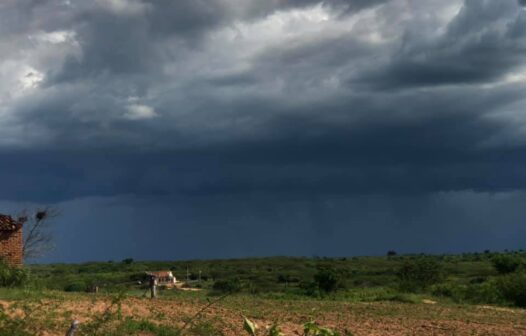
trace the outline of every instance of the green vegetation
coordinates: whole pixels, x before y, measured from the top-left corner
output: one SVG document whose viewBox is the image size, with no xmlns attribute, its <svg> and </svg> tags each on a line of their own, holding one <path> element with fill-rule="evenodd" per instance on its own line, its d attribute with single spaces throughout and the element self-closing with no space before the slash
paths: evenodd
<svg viewBox="0 0 526 336">
<path fill-rule="evenodd" d="M 242 287 L 240 279 L 236 277 L 228 279 L 223 279 L 225 280 L 220 279 L 214 282 L 212 289 L 217 292 L 222 294 L 227 293 L 237 293 L 241 291 Z"/>
<path fill-rule="evenodd" d="M 12 268 L 0 263 L 0 298 L 14 302 L 28 302 L 32 304 L 10 307 L 26 313 L 29 319 L 34 318 L 39 302 L 70 300 L 76 296 L 82 299 L 111 297 L 138 298 L 148 296 L 145 271 L 171 270 L 180 281 L 186 281 L 185 287 L 192 287 L 198 291 L 159 289 L 160 299 L 199 302 L 202 306 L 217 299 L 212 296 L 229 297 L 221 305 L 230 309 L 239 309 L 241 314 L 265 320 L 272 310 L 261 310 L 259 303 L 245 312 L 243 305 L 260 300 L 278 303 L 288 302 L 289 311 L 295 306 L 316 305 L 320 307 L 332 302 L 342 304 L 358 302 L 378 302 L 398 304 L 418 304 L 425 300 L 448 305 L 452 303 L 526 307 L 526 255 L 523 251 L 500 253 L 474 253 L 459 255 L 402 255 L 390 253 L 383 257 L 321 258 L 292 258 L 282 257 L 224 260 L 207 260 L 150 262 L 125 259 L 121 262 L 93 262 L 81 264 L 28 265 L 24 269 Z M 81 326 L 81 334 L 100 335 L 182 335 L 173 323 L 156 317 L 156 322 L 142 318 L 123 317 L 118 299 L 112 304 L 111 308 Z M 24 318 L 10 314 L 0 308 L 0 329 L 10 331 L 12 335 L 27 335 L 33 333 Z M 223 335 L 217 322 L 204 319 L 189 324 L 185 333 L 191 335 Z M 258 331 L 260 335 L 283 335 L 277 325 Z M 312 326 L 312 330 L 304 335 L 337 335 L 325 333 L 331 329 Z M 45 323 L 63 331 L 68 317 L 63 317 L 59 326 L 51 320 Z M 99 288 L 98 295 L 84 293 L 95 286 Z M 307 319 L 316 319 L 316 315 L 301 314 Z"/>
<path fill-rule="evenodd" d="M 278 324 L 274 324 L 265 330 L 261 331 L 257 324 L 250 320 L 245 317 L 243 325 L 244 329 L 249 336 L 284 336 Z M 313 321 L 303 324 L 303 336 L 339 336 L 340 334 L 328 328 L 320 326 Z M 352 334 L 347 332 L 345 336 L 352 336 Z"/>
<path fill-rule="evenodd" d="M 526 307 L 526 273 L 521 272 L 505 275 L 507 276 L 502 277 L 497 280 L 497 287 L 496 285 L 498 291 L 506 301 L 520 307 Z"/>
<path fill-rule="evenodd" d="M 520 281 L 525 275 L 524 267 L 526 255 L 523 251 L 500 253 L 472 253 L 460 255 L 397 255 L 391 251 L 384 257 L 320 258 L 295 258 L 281 257 L 223 260 L 164 261 L 160 262 L 135 261 L 129 257 L 121 262 L 92 262 L 80 264 L 29 265 L 26 271 L 4 271 L 6 267 L 0 268 L 0 281 L 3 286 L 19 285 L 24 282 L 26 288 L 79 292 L 98 286 L 103 293 L 113 293 L 121 291 L 139 295 L 145 291 L 145 272 L 155 270 L 171 270 L 181 282 L 189 279 L 187 286 L 203 289 L 203 293 L 217 294 L 232 293 L 242 293 L 264 297 L 299 298 L 307 296 L 340 300 L 397 300 L 408 297 L 410 293 L 446 298 L 459 303 L 481 303 L 524 306 L 523 291 Z M 171 291 L 160 291 L 163 296 L 184 295 Z"/>
<path fill-rule="evenodd" d="M 399 285 L 401 290 L 406 291 L 421 291 L 426 289 L 430 286 L 438 283 L 443 280 L 443 272 L 441 263 L 436 258 L 428 257 L 420 257 L 420 258 L 404 260 L 398 271 Z"/>
<path fill-rule="evenodd" d="M 28 280 L 29 274 L 27 270 L 13 267 L 10 267 L 0 260 L 0 287 L 14 287 L 23 285 Z"/>
<path fill-rule="evenodd" d="M 513 273 L 518 270 L 523 263 L 523 259 L 515 255 L 504 254 L 500 255 L 493 256 L 492 262 L 494 266 L 498 273 L 503 274 Z"/>
</svg>

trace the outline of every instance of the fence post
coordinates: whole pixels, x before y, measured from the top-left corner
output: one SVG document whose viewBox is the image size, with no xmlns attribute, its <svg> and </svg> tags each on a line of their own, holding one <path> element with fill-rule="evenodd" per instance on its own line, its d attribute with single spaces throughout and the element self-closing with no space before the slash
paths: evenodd
<svg viewBox="0 0 526 336">
<path fill-rule="evenodd" d="M 80 323 L 78 320 L 74 320 L 71 325 L 68 331 L 67 330 L 66 336 L 73 336 L 76 330 L 77 330 Z"/>
<path fill-rule="evenodd" d="M 153 299 L 157 297 L 157 293 L 156 289 L 157 285 L 157 280 L 154 276 L 150 276 L 150 282 L 151 298 Z"/>
</svg>

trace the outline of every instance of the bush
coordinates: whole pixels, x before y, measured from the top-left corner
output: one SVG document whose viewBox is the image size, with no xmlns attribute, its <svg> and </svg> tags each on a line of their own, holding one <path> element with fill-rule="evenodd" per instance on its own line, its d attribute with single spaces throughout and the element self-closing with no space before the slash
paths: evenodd
<svg viewBox="0 0 526 336">
<path fill-rule="evenodd" d="M 526 307 L 526 273 L 520 272 L 506 275 L 501 277 L 497 280 L 497 287 L 504 300 L 505 300 L 517 306 L 522 307 Z"/>
<path fill-rule="evenodd" d="M 133 263 L 134 261 L 134 259 L 132 258 L 126 258 L 122 260 L 122 264 L 123 263 L 127 265 L 129 265 Z"/>
<path fill-rule="evenodd" d="M 467 285 L 451 284 L 440 284 L 432 286 L 431 291 L 433 295 L 449 297 L 457 302 L 464 303 L 486 303 L 503 304 L 508 303 L 520 307 L 526 307 L 526 272 L 512 273 L 480 283 Z"/>
<path fill-rule="evenodd" d="M 290 278 L 290 276 L 288 275 L 283 274 L 279 274 L 277 277 L 277 282 L 280 283 L 288 283 Z"/>
<path fill-rule="evenodd" d="M 9 266 L 3 262 L 0 262 L 0 287 L 13 287 L 23 285 L 28 280 L 29 276 L 28 271 L 22 268 L 12 267 Z"/>
<path fill-rule="evenodd" d="M 83 292 L 87 290 L 87 286 L 85 282 L 80 281 L 76 281 L 69 284 L 64 287 L 64 291 L 69 292 Z"/>
<path fill-rule="evenodd" d="M 223 336 L 224 334 L 222 330 L 217 326 L 216 326 L 210 321 L 203 320 L 201 321 L 197 321 L 197 323 L 192 324 L 192 326 L 190 330 L 191 334 L 197 336 Z"/>
<path fill-rule="evenodd" d="M 323 268 L 319 268 L 318 271 L 314 276 L 314 281 L 300 283 L 299 286 L 307 296 L 319 297 L 336 291 L 340 288 L 344 288 L 341 273 L 331 268 Z"/>
<path fill-rule="evenodd" d="M 486 303 L 494 303 L 494 304 L 503 302 L 502 296 L 497 286 L 496 282 L 492 280 L 493 281 L 487 281 L 479 284 L 475 284 L 467 285 L 464 294 L 464 301 L 477 304 Z"/>
<path fill-rule="evenodd" d="M 450 284 L 452 283 L 432 285 L 431 289 L 431 293 L 436 296 L 449 297 L 454 301 L 460 303 L 471 303 L 475 304 L 488 303 L 501 303 L 504 301 L 495 281 L 491 280 L 480 283 L 462 284 Z"/>
<path fill-rule="evenodd" d="M 439 284 L 431 285 L 430 290 L 431 294 L 438 297 L 448 297 L 452 299 L 457 302 L 463 302 L 465 299 L 465 288 L 466 286 L 458 284 L 446 283 Z"/>
<path fill-rule="evenodd" d="M 306 282 L 301 282 L 298 287 L 302 290 L 302 294 L 313 297 L 320 297 L 321 293 L 318 286 L 317 285 L 314 281 L 309 281 L 311 282 L 304 281 Z"/>
<path fill-rule="evenodd" d="M 233 293 L 240 292 L 242 287 L 239 278 L 230 278 L 232 279 L 219 280 L 215 282 L 213 286 L 213 290 L 218 292 L 225 293 Z"/>
<path fill-rule="evenodd" d="M 323 268 L 318 270 L 314 277 L 314 281 L 319 289 L 325 293 L 335 292 L 338 288 L 342 287 L 342 283 L 340 274 L 333 269 L 329 268 Z"/>
<path fill-rule="evenodd" d="M 425 289 L 434 284 L 438 283 L 443 280 L 443 272 L 441 264 L 431 257 L 422 257 L 404 261 L 397 273 L 399 280 L 400 289 L 407 291 L 417 291 Z"/>
<path fill-rule="evenodd" d="M 248 334 L 250 336 L 262 335 L 271 336 L 280 336 L 285 335 L 281 332 L 281 328 L 276 324 L 266 328 L 267 329 L 260 333 L 258 325 L 245 317 L 244 319 L 243 328 Z M 303 335 L 308 336 L 339 336 L 339 333 L 332 330 L 328 328 L 319 326 L 316 322 L 312 321 L 303 324 Z M 346 329 L 345 334 L 351 336 L 354 334 Z"/>
<path fill-rule="evenodd" d="M 499 274 L 506 274 L 515 272 L 519 267 L 522 263 L 521 259 L 515 256 L 509 255 L 496 255 L 492 260 L 493 265 Z"/>
<path fill-rule="evenodd" d="M 389 257 L 396 256 L 397 254 L 397 252 L 393 250 L 389 250 L 387 253 L 388 258 Z"/>
</svg>

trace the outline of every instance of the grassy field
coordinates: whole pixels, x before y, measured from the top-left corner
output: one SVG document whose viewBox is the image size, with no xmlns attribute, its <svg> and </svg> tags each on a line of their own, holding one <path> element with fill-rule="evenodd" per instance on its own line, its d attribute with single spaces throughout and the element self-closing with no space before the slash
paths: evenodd
<svg viewBox="0 0 526 336">
<path fill-rule="evenodd" d="M 271 299 L 239 294 L 228 297 L 209 308 L 186 329 L 186 335 L 242 335 L 242 316 L 246 316 L 261 326 L 269 326 L 278 322 L 286 335 L 301 334 L 302 324 L 309 321 L 315 321 L 321 325 L 329 327 L 343 335 L 526 335 L 526 310 L 480 305 L 460 305 L 449 302 L 432 301 L 424 296 L 415 296 L 412 302 L 389 301 L 351 302 L 342 300 L 288 299 Z M 74 318 L 81 322 L 77 335 L 179 335 L 179 329 L 208 302 L 202 293 L 175 293 L 155 300 L 128 295 L 112 306 L 114 297 L 102 294 L 68 293 L 47 291 L 36 293 L 11 291 L 1 291 L 0 303 L 9 317 L 10 324 L 3 322 L 4 332 L 12 331 L 1 335 L 63 335 Z M 21 330 L 27 333 L 14 333 Z"/>
<path fill-rule="evenodd" d="M 460 255 L 426 256 L 419 255 L 379 257 L 329 258 L 292 258 L 280 257 L 255 259 L 158 262 L 139 262 L 131 260 L 77 264 L 31 265 L 27 267 L 20 282 L 0 289 L 0 325 L 1 335 L 63 335 L 74 318 L 82 323 L 77 335 L 181 335 L 180 329 L 201 309 L 213 301 L 220 299 L 186 326 L 184 335 L 243 335 L 243 315 L 255 321 L 260 326 L 280 325 L 285 335 L 302 335 L 302 324 L 313 320 L 344 335 L 526 335 L 526 310 L 522 309 L 526 295 L 525 254 L 521 251 L 502 253 L 476 253 Z M 149 300 L 147 289 L 136 281 L 144 281 L 144 271 L 171 269 L 179 280 L 190 280 L 187 286 L 195 291 L 160 290 L 158 299 Z M 100 286 L 99 294 L 84 292 L 92 285 Z"/>
</svg>

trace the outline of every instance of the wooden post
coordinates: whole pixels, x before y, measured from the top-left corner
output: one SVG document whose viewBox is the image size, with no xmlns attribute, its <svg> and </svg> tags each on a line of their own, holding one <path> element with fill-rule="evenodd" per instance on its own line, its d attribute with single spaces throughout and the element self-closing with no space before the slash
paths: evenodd
<svg viewBox="0 0 526 336">
<path fill-rule="evenodd" d="M 68 331 L 67 330 L 66 336 L 73 336 L 76 330 L 77 330 L 80 323 L 78 320 L 74 320 L 71 325 Z"/>
<path fill-rule="evenodd" d="M 157 280 L 154 276 L 150 276 L 150 282 L 151 298 L 153 299 L 157 297 L 157 293 L 156 289 L 157 285 Z"/>
</svg>

